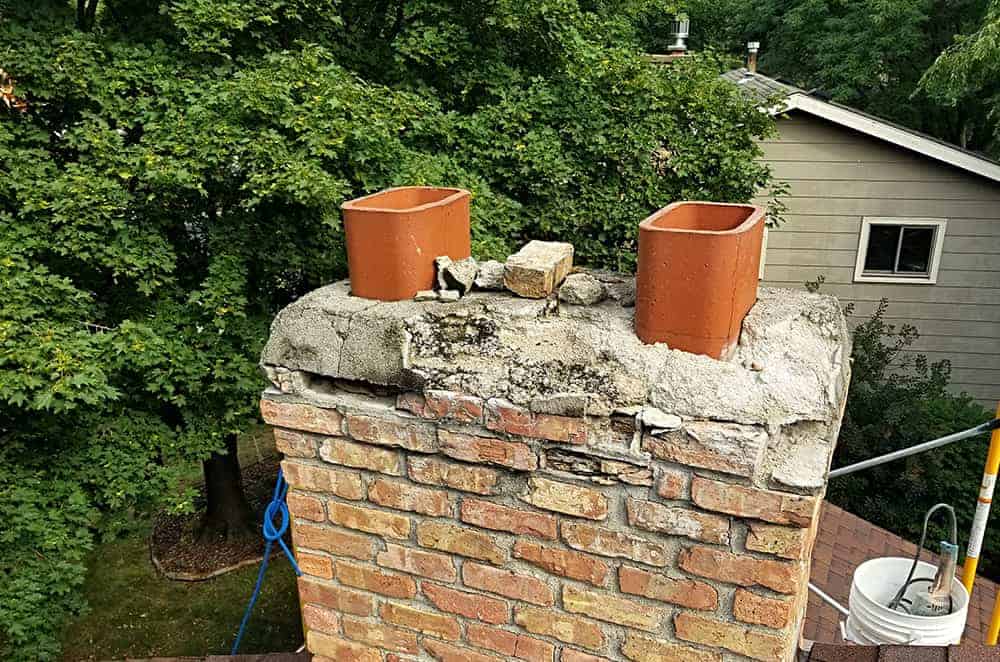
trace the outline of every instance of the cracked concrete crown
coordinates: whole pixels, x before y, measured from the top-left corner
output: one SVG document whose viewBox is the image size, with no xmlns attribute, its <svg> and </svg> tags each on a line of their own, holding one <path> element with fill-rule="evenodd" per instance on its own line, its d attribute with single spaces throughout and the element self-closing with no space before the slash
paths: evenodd
<svg viewBox="0 0 1000 662">
<path fill-rule="evenodd" d="M 737 349 L 729 360 L 719 361 L 658 345 L 644 345 L 633 333 L 632 311 L 612 301 L 592 306 L 569 306 L 550 299 L 521 299 L 504 292 L 474 292 L 454 303 L 405 301 L 379 302 L 350 296 L 347 280 L 315 290 L 282 310 L 275 320 L 260 362 L 273 383 L 288 393 L 290 381 L 276 379 L 277 372 L 302 372 L 312 377 L 353 380 L 400 388 L 442 388 L 485 397 L 504 397 L 521 406 L 567 394 L 585 399 L 587 414 L 601 415 L 646 404 L 683 417 L 772 426 L 808 421 L 836 423 L 849 377 L 850 334 L 835 298 L 798 291 L 761 288 L 757 303 L 745 320 Z"/>
</svg>

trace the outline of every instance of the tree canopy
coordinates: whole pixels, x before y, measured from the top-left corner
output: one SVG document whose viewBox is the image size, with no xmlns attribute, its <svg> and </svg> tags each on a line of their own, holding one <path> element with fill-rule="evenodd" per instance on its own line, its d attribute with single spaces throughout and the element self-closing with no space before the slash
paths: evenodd
<svg viewBox="0 0 1000 662">
<path fill-rule="evenodd" d="M 959 145 L 997 156 L 1000 150 L 994 134 L 999 121 L 990 95 L 996 92 L 996 0 L 748 0 L 689 0 L 686 6 L 692 17 L 692 45 L 697 48 L 711 48 L 743 58 L 746 41 L 760 41 L 760 71 L 810 90 L 816 89 L 839 101 Z M 951 92 L 942 95 L 944 77 L 965 76 L 964 82 L 953 78 Z M 921 78 L 945 50 L 942 60 L 921 87 Z M 665 33 L 659 25 L 645 36 L 648 42 Z M 985 84 L 987 95 L 977 95 Z M 966 74 L 956 74 L 964 66 Z"/>
<path fill-rule="evenodd" d="M 239 0 L 39 0 L 0 8 L 0 341 L 0 586 L 0 658 L 54 659 L 62 620 L 82 608 L 78 591 L 93 540 L 135 525 L 137 513 L 150 506 L 191 507 L 176 485 L 178 466 L 218 456 L 233 437 L 253 424 L 261 382 L 255 366 L 272 315 L 295 296 L 346 274 L 339 205 L 349 198 L 397 184 L 441 184 L 472 189 L 474 250 L 478 257 L 503 257 L 527 238 L 571 238 L 581 261 L 597 266 L 631 269 L 638 220 L 669 201 L 686 198 L 745 201 L 769 180 L 753 140 L 771 131 L 770 120 L 716 77 L 721 65 L 710 55 L 660 69 L 642 59 L 637 17 L 653 13 L 652 4 L 627 0 L 520 2 L 269 0 L 250 4 Z"/>
</svg>

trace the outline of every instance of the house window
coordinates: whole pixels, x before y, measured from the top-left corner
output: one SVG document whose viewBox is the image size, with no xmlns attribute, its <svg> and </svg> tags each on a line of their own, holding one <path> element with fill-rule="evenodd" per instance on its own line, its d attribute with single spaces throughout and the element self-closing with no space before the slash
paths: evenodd
<svg viewBox="0 0 1000 662">
<path fill-rule="evenodd" d="M 911 283 L 936 283 L 937 275 L 946 224 L 945 219 L 907 218 L 869 218 L 863 220 L 854 278 L 856 282 Z"/>
</svg>

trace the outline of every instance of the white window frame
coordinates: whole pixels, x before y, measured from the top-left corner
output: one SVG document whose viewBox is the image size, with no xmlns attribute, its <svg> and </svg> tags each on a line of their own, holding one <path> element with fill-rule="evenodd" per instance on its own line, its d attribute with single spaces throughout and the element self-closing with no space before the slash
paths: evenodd
<svg viewBox="0 0 1000 662">
<path fill-rule="evenodd" d="M 936 284 L 947 223 L 946 219 L 934 218 L 887 217 L 863 217 L 858 246 L 854 278 L 854 282 L 873 283 L 916 284 Z M 930 257 L 928 274 L 908 276 L 866 273 L 864 269 L 867 254 L 871 225 L 888 225 L 904 227 L 917 226 L 928 226 L 936 228 Z"/>
</svg>

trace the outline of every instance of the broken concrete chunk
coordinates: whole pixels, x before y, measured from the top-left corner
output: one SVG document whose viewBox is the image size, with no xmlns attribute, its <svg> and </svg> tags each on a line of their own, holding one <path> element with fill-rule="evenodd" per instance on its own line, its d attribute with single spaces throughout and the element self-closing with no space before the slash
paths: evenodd
<svg viewBox="0 0 1000 662">
<path fill-rule="evenodd" d="M 482 290 L 503 290 L 503 284 L 504 264 L 494 260 L 490 260 L 479 263 L 478 268 L 478 272 L 474 281 L 475 287 Z"/>
<path fill-rule="evenodd" d="M 634 307 L 636 302 L 636 283 L 634 279 L 621 284 L 620 288 L 616 296 L 613 297 L 619 302 L 622 307 Z"/>
<path fill-rule="evenodd" d="M 462 260 L 456 261 L 449 260 L 446 264 L 442 262 L 438 272 L 439 287 L 443 290 L 448 289 L 457 290 L 461 296 L 470 291 L 476 276 L 478 266 L 475 258 L 469 257 Z"/>
<path fill-rule="evenodd" d="M 666 413 L 659 409 L 651 406 L 645 405 L 642 408 L 638 415 L 641 422 L 645 427 L 653 429 L 653 434 L 661 433 L 666 431 L 679 429 L 682 425 L 682 421 L 680 417 L 673 414 Z"/>
<path fill-rule="evenodd" d="M 598 303 L 606 297 L 605 287 L 594 277 L 586 273 L 574 273 L 566 277 L 565 281 L 559 289 L 559 299 L 566 303 L 576 305 L 592 305 Z"/>
<path fill-rule="evenodd" d="M 429 301 L 438 299 L 437 292 L 433 290 L 421 290 L 416 293 L 413 300 L 420 301 Z"/>
<path fill-rule="evenodd" d="M 531 399 L 530 406 L 531 412 L 549 414 L 564 416 L 585 416 L 587 413 L 588 393 L 573 393 L 563 392 L 541 396 Z"/>
<path fill-rule="evenodd" d="M 436 280 L 437 289 L 441 290 L 448 289 L 448 284 L 445 277 L 445 272 L 447 268 L 451 266 L 452 262 L 451 258 L 447 256 L 439 256 L 435 258 Z"/>
<path fill-rule="evenodd" d="M 445 302 L 454 302 L 459 300 L 461 295 L 458 290 L 443 289 L 438 292 L 438 300 Z"/>
<path fill-rule="evenodd" d="M 550 295 L 566 277 L 571 269 L 574 250 L 572 244 L 561 242 L 548 242 L 533 240 L 507 259 L 504 272 L 504 286 L 510 291 L 527 298 L 544 298 Z"/>
</svg>

